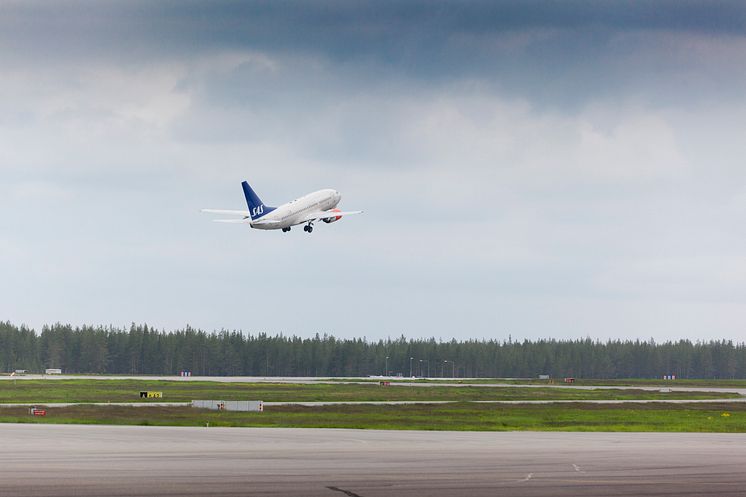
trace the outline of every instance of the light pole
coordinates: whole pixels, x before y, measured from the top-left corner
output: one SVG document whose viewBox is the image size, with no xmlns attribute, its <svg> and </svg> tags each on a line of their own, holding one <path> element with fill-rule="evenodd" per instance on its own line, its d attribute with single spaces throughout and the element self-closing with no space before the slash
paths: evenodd
<svg viewBox="0 0 746 497">
<path fill-rule="evenodd" d="M 389 356 L 386 356 L 385 359 L 385 369 L 384 376 L 388 376 L 389 375 L 388 370 L 388 362 Z"/>
<path fill-rule="evenodd" d="M 448 362 L 452 363 L 452 377 L 455 378 L 455 361 L 445 360 L 444 359 L 444 363 L 448 363 Z"/>
<path fill-rule="evenodd" d="M 429 379 L 430 375 L 429 360 L 427 359 L 423 360 L 419 360 L 420 364 L 420 371 L 422 375 L 422 362 L 426 362 L 427 364 L 427 376 Z"/>
<path fill-rule="evenodd" d="M 410 357 L 410 379 L 412 376 L 412 365 L 413 357 Z"/>
</svg>

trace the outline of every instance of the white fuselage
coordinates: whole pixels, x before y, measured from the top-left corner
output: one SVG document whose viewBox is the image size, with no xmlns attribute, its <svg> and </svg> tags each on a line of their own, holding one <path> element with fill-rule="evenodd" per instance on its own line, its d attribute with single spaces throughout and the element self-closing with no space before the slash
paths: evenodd
<svg viewBox="0 0 746 497">
<path fill-rule="evenodd" d="M 306 217 L 310 213 L 318 211 L 324 211 L 335 208 L 339 203 L 341 199 L 341 194 L 335 190 L 331 189 L 324 189 L 306 195 L 297 199 L 284 204 L 254 221 L 263 221 L 259 224 L 252 223 L 251 227 L 257 229 L 262 229 L 266 230 L 286 228 L 307 222 Z"/>
</svg>

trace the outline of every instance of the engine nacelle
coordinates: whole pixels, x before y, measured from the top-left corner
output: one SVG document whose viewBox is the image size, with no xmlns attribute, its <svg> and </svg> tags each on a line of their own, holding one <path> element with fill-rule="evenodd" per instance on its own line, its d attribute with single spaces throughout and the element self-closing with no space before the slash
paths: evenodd
<svg viewBox="0 0 746 497">
<path fill-rule="evenodd" d="M 343 217 L 340 215 L 334 217 L 324 218 L 323 221 L 328 224 L 339 220 Z M 341 212 L 341 210 L 339 209 L 333 209 L 329 212 Z"/>
</svg>

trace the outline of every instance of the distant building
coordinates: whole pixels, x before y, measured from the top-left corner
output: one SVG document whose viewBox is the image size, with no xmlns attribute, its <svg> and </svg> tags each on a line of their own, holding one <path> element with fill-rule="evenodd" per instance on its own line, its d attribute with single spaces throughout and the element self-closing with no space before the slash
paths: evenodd
<svg viewBox="0 0 746 497">
<path fill-rule="evenodd" d="M 546 380 L 550 379 L 550 375 L 546 374 L 539 374 L 538 377 L 539 380 Z"/>
<path fill-rule="evenodd" d="M 62 370 L 58 368 L 48 368 L 45 370 L 45 374 L 62 374 Z"/>
</svg>

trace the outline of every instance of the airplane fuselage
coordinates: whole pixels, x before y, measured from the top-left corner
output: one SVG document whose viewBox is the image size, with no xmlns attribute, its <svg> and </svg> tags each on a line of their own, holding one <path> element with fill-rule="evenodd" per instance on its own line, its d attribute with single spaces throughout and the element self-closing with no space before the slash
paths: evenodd
<svg viewBox="0 0 746 497">
<path fill-rule="evenodd" d="M 341 194 L 335 190 L 331 189 L 325 189 L 310 193 L 299 198 L 284 204 L 265 214 L 254 219 L 261 223 L 251 223 L 251 227 L 257 229 L 284 229 L 308 222 L 305 218 L 309 213 L 317 211 L 325 211 L 335 208 L 339 203 L 341 199 Z"/>
</svg>

